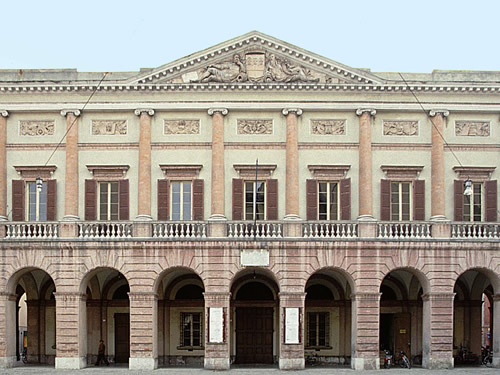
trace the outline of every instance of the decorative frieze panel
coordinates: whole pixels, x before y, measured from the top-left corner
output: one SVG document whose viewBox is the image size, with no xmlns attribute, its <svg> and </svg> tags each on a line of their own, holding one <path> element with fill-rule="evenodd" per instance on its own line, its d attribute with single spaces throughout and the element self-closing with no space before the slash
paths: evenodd
<svg viewBox="0 0 500 375">
<path fill-rule="evenodd" d="M 273 134 L 273 120 L 251 120 L 237 119 L 237 133 L 240 134 L 250 135 L 261 134 Z"/>
<path fill-rule="evenodd" d="M 164 120 L 164 135 L 185 135 L 200 134 L 200 120 Z"/>
<path fill-rule="evenodd" d="M 311 129 L 311 134 L 316 135 L 346 135 L 346 120 L 323 120 L 313 119 L 310 121 Z"/>
<path fill-rule="evenodd" d="M 127 135 L 127 120 L 92 120 L 92 135 Z"/>
<path fill-rule="evenodd" d="M 419 130 L 419 125 L 418 121 L 383 121 L 383 134 L 389 136 L 418 136 Z"/>
<path fill-rule="evenodd" d="M 48 121 L 41 121 L 36 120 L 36 121 L 19 121 L 20 135 L 23 136 L 47 136 L 54 135 L 55 121 L 52 120 Z"/>
<path fill-rule="evenodd" d="M 490 123 L 486 121 L 455 121 L 455 136 L 475 136 L 486 137 L 490 136 Z"/>
</svg>

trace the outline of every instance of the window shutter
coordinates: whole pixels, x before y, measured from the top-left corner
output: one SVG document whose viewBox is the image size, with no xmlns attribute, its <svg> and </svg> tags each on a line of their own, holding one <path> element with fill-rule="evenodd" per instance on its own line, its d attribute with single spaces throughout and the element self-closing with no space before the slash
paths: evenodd
<svg viewBox="0 0 500 375">
<path fill-rule="evenodd" d="M 193 182 L 193 220 L 200 221 L 204 219 L 204 181 L 201 179 L 194 179 Z"/>
<path fill-rule="evenodd" d="M 278 220 L 278 179 L 268 179 L 266 182 L 266 200 L 267 220 Z"/>
<path fill-rule="evenodd" d="M 463 197 L 464 188 L 464 181 L 460 180 L 455 180 L 454 183 L 454 221 L 463 221 L 464 219 L 464 200 L 463 202 L 464 196 Z"/>
<path fill-rule="evenodd" d="M 88 178 L 85 182 L 85 220 L 97 220 L 97 181 Z"/>
<path fill-rule="evenodd" d="M 391 208 L 390 204 L 391 188 L 391 181 L 386 179 L 382 179 L 381 182 L 381 191 L 380 210 L 380 214 L 381 220 L 385 221 L 389 221 L 391 219 L 390 216 Z"/>
<path fill-rule="evenodd" d="M 485 182 L 485 200 L 486 204 L 485 211 L 486 214 L 485 219 L 488 222 L 496 222 L 497 220 L 498 201 L 497 194 L 497 180 L 491 180 Z"/>
<path fill-rule="evenodd" d="M 12 180 L 12 221 L 24 221 L 25 215 L 25 180 Z"/>
<path fill-rule="evenodd" d="M 56 193 L 56 189 L 57 185 L 56 180 L 52 179 L 48 180 L 47 181 L 47 220 L 50 221 L 54 221 L 56 220 L 57 210 Z"/>
<path fill-rule="evenodd" d="M 157 201 L 157 216 L 158 220 L 164 221 L 169 220 L 170 215 L 169 208 L 169 201 L 170 183 L 168 179 L 159 179 L 157 187 L 158 189 L 157 196 L 158 194 Z"/>
<path fill-rule="evenodd" d="M 341 204 L 340 219 L 343 220 L 351 220 L 351 180 L 352 179 L 349 178 L 340 180 L 340 206 Z"/>
<path fill-rule="evenodd" d="M 414 180 L 413 183 L 413 220 L 425 220 L 425 180 Z"/>
<path fill-rule="evenodd" d="M 317 188 L 318 184 L 317 180 L 313 179 L 307 179 L 306 182 L 306 220 L 318 220 L 318 193 Z"/>
<path fill-rule="evenodd" d="M 233 179 L 232 186 L 232 220 L 243 220 L 243 211 L 244 199 L 243 195 L 244 187 L 244 181 L 241 179 Z"/>
<path fill-rule="evenodd" d="M 129 220 L 129 183 L 128 179 L 122 179 L 124 180 L 119 180 L 119 220 Z"/>
</svg>

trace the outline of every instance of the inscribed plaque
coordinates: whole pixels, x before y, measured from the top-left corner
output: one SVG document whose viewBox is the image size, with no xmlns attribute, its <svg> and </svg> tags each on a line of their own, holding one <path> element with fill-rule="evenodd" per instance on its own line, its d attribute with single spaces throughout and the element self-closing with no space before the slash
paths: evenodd
<svg viewBox="0 0 500 375">
<path fill-rule="evenodd" d="M 285 308 L 285 344 L 299 344 L 299 308 Z"/>
<path fill-rule="evenodd" d="M 243 249 L 240 253 L 240 261 L 242 266 L 264 266 L 264 267 L 269 265 L 269 251 L 264 249 Z"/>
<path fill-rule="evenodd" d="M 223 343 L 223 308 L 219 307 L 216 308 L 212 306 L 209 310 L 209 343 Z"/>
</svg>

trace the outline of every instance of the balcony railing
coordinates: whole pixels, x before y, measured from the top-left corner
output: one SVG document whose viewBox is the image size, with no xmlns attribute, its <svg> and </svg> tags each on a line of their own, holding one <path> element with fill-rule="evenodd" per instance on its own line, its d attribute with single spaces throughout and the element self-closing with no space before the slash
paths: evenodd
<svg viewBox="0 0 500 375">
<path fill-rule="evenodd" d="M 78 224 L 78 228 L 79 238 L 105 239 L 114 238 L 125 238 L 132 237 L 132 228 L 133 224 L 129 222 L 86 222 Z"/>
<path fill-rule="evenodd" d="M 323 238 L 334 238 L 338 239 L 347 238 L 354 238 L 358 237 L 358 223 L 354 222 L 308 222 L 302 224 L 302 236 L 305 238 L 316 238 L 314 239 Z"/>
<path fill-rule="evenodd" d="M 232 238 L 283 238 L 283 223 L 277 222 L 228 222 L 227 225 L 227 237 Z"/>
<path fill-rule="evenodd" d="M 153 232 L 152 234 L 153 238 L 177 238 L 181 239 L 186 238 L 207 238 L 208 227 L 207 223 L 201 222 L 172 222 L 168 223 L 162 222 L 163 223 L 157 222 L 159 223 L 153 223 Z"/>
<path fill-rule="evenodd" d="M 466 239 L 500 239 L 500 224 L 496 223 L 451 223 L 451 238 Z"/>
<path fill-rule="evenodd" d="M 23 222 L 25 223 L 7 224 L 5 227 L 5 238 L 10 239 L 50 239 L 58 237 L 58 223 L 50 222 Z"/>
<path fill-rule="evenodd" d="M 431 223 L 411 222 L 378 222 L 377 225 L 377 238 L 398 239 L 419 239 L 432 238 L 431 231 Z"/>
</svg>

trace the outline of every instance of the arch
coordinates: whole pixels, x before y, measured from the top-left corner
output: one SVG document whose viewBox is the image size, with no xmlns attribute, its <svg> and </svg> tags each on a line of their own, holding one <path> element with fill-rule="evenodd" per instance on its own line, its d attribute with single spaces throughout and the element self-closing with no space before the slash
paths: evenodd
<svg viewBox="0 0 500 375">
<path fill-rule="evenodd" d="M 275 274 L 271 271 L 265 268 L 257 267 L 248 267 L 241 270 L 234 274 L 230 281 L 229 286 L 229 290 L 232 294 L 233 299 L 235 295 L 234 292 L 238 289 L 238 285 L 246 280 L 250 279 L 254 279 L 258 278 L 267 282 L 269 287 L 274 291 L 276 298 L 281 289 L 279 281 Z"/>
<path fill-rule="evenodd" d="M 403 301 L 408 300 L 408 295 L 406 287 L 400 280 L 395 277 L 390 278 L 391 274 L 388 274 L 381 283 L 380 290 L 381 291 L 383 286 L 389 287 L 394 293 L 396 295 L 396 299 L 399 301 Z"/>
<path fill-rule="evenodd" d="M 55 285 L 54 277 L 46 270 L 42 268 L 38 267 L 24 267 L 19 269 L 9 276 L 6 286 L 6 292 L 9 294 L 15 294 L 16 287 L 19 282 L 21 278 L 28 274 L 32 274 L 30 276 L 34 282 L 28 281 L 24 288 L 27 293 L 33 292 L 33 288 L 29 288 L 35 286 L 35 289 L 37 292 L 35 296 L 38 298 L 38 294 L 39 288 L 35 279 L 32 272 L 40 271 L 46 274 L 52 281 Z"/>
<path fill-rule="evenodd" d="M 315 273 L 310 276 L 307 282 L 305 287 L 305 291 L 312 286 L 317 285 L 323 285 L 327 287 L 332 293 L 335 300 L 341 300 L 346 299 L 347 294 L 342 285 L 334 278 L 327 274 L 323 274 Z"/>
<path fill-rule="evenodd" d="M 346 282 L 346 288 L 341 288 L 345 290 L 345 298 L 349 299 L 351 294 L 356 294 L 356 285 L 352 275 L 345 270 L 341 268 L 332 266 L 323 267 L 316 270 L 308 279 L 304 287 L 304 291 L 306 290 L 307 284 L 312 277 L 316 275 L 329 275 L 330 277 L 337 274 L 341 276 Z M 335 277 L 332 278 L 338 282 L 336 283 L 341 285 Z"/>
<path fill-rule="evenodd" d="M 121 271 L 114 267 L 103 266 L 99 266 L 92 269 L 85 273 L 81 279 L 79 289 L 79 293 L 84 294 L 86 293 L 87 288 L 90 284 L 93 298 L 95 298 L 95 292 L 92 288 L 100 285 L 94 281 L 91 284 L 90 282 L 94 276 L 96 276 L 99 272 L 108 270 L 115 271 L 123 276 L 126 280 L 129 285 L 127 277 L 121 273 Z M 107 280 L 99 287 L 102 289 L 107 282 Z"/>
<path fill-rule="evenodd" d="M 181 275 L 172 280 L 168 283 L 162 292 L 164 293 L 159 293 L 159 299 L 165 299 L 174 300 L 177 293 L 180 289 L 188 285 L 195 285 L 200 287 L 204 292 L 204 286 L 203 282 L 199 276 L 195 274 L 192 273 L 188 274 Z"/>
<path fill-rule="evenodd" d="M 472 268 L 465 269 L 462 273 L 458 274 L 454 281 L 454 284 L 465 274 L 470 271 L 474 271 L 482 274 L 487 277 L 492 286 L 494 294 L 496 294 L 500 293 L 500 275 L 499 275 L 494 271 L 488 268 L 482 267 L 470 267 Z"/>
<path fill-rule="evenodd" d="M 389 271 L 385 273 L 383 278 L 380 283 L 381 286 L 382 282 L 387 278 L 387 276 L 396 271 L 405 271 L 411 274 L 416 277 L 418 281 L 419 281 L 423 291 L 423 294 L 427 294 L 431 292 L 431 287 L 430 282 L 426 275 L 420 270 L 414 267 L 404 266 L 406 267 L 398 267 L 390 269 Z M 407 296 L 408 294 L 408 290 L 404 289 Z"/>
<path fill-rule="evenodd" d="M 199 280 L 201 281 L 202 287 L 205 290 L 204 280 L 202 278 L 195 270 L 189 267 L 183 266 L 174 266 L 176 267 L 171 267 L 164 270 L 158 275 L 153 284 L 153 292 L 157 294 L 159 299 L 166 298 L 167 294 L 166 290 L 169 285 L 172 285 L 172 282 L 179 277 L 184 275 L 191 274 L 196 275 Z"/>
</svg>

